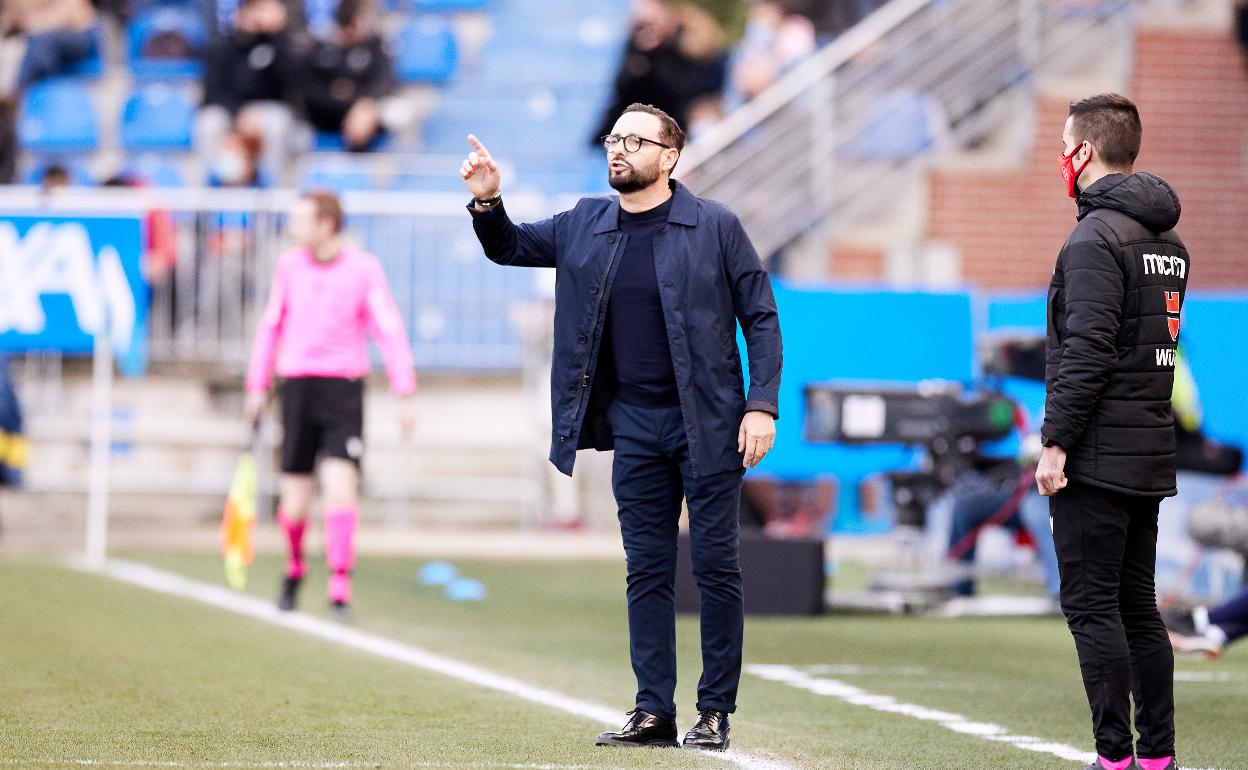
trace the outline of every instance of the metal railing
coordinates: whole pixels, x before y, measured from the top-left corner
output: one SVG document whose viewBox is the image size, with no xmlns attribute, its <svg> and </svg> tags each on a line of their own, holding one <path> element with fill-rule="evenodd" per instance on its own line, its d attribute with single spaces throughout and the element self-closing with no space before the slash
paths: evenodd
<svg viewBox="0 0 1248 770">
<path fill-rule="evenodd" d="M 32 216 L 72 216 L 76 214 L 143 216 L 159 210 L 174 222 L 177 258 L 168 274 L 152 280 L 152 302 L 149 317 L 149 356 L 154 363 L 206 363 L 241 372 L 247 361 L 258 318 L 266 300 L 277 258 L 287 243 L 281 232 L 295 192 L 191 189 L 69 189 L 46 197 L 34 188 L 0 187 L 0 212 Z M 539 295 L 543 272 L 498 267 L 484 258 L 464 208 L 466 194 L 360 192 L 343 194 L 349 239 L 380 257 L 407 327 L 418 367 L 424 370 L 521 370 L 523 349 L 511 316 L 513 309 Z M 554 202 L 538 196 L 512 195 L 507 205 L 518 221 L 541 217 L 553 211 Z"/>
<path fill-rule="evenodd" d="M 894 199 L 906 176 L 935 149 L 950 145 L 963 146 L 987 133 L 994 118 L 988 107 L 1005 95 L 1028 83 L 1038 70 L 1060 73 L 1082 65 L 1127 17 L 1131 0 L 1092 0 L 892 0 L 793 70 L 686 149 L 680 177 L 697 193 L 727 203 L 741 218 L 761 254 L 772 254 L 817 227 L 824 238 Z"/>
</svg>

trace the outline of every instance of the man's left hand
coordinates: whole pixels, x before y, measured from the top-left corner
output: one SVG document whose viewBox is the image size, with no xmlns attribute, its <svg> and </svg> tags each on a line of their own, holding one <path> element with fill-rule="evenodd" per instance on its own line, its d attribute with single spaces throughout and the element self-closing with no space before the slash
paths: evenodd
<svg viewBox="0 0 1248 770">
<path fill-rule="evenodd" d="M 772 415 L 761 411 L 751 411 L 746 413 L 740 427 L 739 433 L 738 452 L 744 454 L 743 467 L 748 469 L 755 467 L 772 448 L 775 438 L 775 421 Z"/>
</svg>

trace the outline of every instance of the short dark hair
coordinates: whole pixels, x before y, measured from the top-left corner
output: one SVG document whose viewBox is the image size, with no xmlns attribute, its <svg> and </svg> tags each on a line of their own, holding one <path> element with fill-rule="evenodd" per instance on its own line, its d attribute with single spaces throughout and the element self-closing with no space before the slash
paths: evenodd
<svg viewBox="0 0 1248 770">
<path fill-rule="evenodd" d="M 337 26 L 341 28 L 346 28 L 355 22 L 368 11 L 371 11 L 371 4 L 366 0 L 340 0 L 334 15 Z"/>
<path fill-rule="evenodd" d="M 342 205 L 337 195 L 327 190 L 316 190 L 303 193 L 300 198 L 310 201 L 314 204 L 316 218 L 332 221 L 334 233 L 341 232 L 344 216 Z"/>
<path fill-rule="evenodd" d="M 46 167 L 41 174 L 41 182 L 45 184 L 68 184 L 70 181 L 70 175 L 67 168 L 58 164 L 53 164 Z"/>
<path fill-rule="evenodd" d="M 1088 141 L 1097 149 L 1104 164 L 1113 169 L 1127 170 L 1132 167 L 1140 150 L 1142 135 L 1142 125 L 1137 106 L 1127 97 L 1114 93 L 1105 93 L 1070 102 L 1069 116 L 1073 117 L 1071 130 L 1076 141 Z"/>
<path fill-rule="evenodd" d="M 686 135 L 675 119 L 659 108 L 652 105 L 640 103 L 632 103 L 621 114 L 636 112 L 649 114 L 658 118 L 661 124 L 659 140 L 665 144 L 681 152 L 686 142 Z"/>
</svg>

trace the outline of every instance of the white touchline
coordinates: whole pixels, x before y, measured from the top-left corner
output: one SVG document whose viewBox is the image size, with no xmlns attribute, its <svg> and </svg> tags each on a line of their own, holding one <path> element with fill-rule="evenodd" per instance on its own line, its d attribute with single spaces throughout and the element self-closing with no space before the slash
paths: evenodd
<svg viewBox="0 0 1248 770">
<path fill-rule="evenodd" d="M 300 613 L 280 611 L 270 602 L 239 594 L 226 588 L 194 580 L 143 564 L 110 559 L 97 568 L 75 559 L 70 565 L 82 571 L 102 575 L 156 592 L 186 598 L 296 631 L 331 642 L 517 697 L 577 716 L 612 726 L 619 725 L 621 715 L 617 710 L 523 682 L 465 662 L 426 651 L 420 648 Z M 789 770 L 792 766 L 782 761 L 758 756 L 733 749 L 721 754 L 708 754 L 708 758 L 721 758 L 747 770 Z"/>
<path fill-rule="evenodd" d="M 201 761 L 149 760 L 103 760 L 99 759 L 41 760 L 24 759 L 20 760 L 0 760 L 0 766 L 19 766 L 24 767 L 48 765 L 55 766 L 125 767 L 190 768 L 260 768 L 264 770 L 331 770 L 378 767 L 376 762 L 363 763 L 340 761 L 319 762 L 303 761 L 223 761 L 217 762 Z M 546 764 L 538 763 L 524 764 L 476 762 L 472 763 L 417 761 L 405 763 L 404 767 L 417 768 L 468 770 L 614 770 L 609 767 L 598 765 L 568 764 Z"/>
<path fill-rule="evenodd" d="M 953 731 L 995 742 L 1007 743 L 1023 750 L 1052 755 L 1062 759 L 1088 764 L 1095 760 L 1097 755 L 1068 745 L 1039 738 L 1012 734 L 1004 727 L 992 723 L 976 722 L 960 714 L 926 708 L 921 706 L 900 702 L 891 696 L 872 694 L 858 687 L 836 680 L 813 675 L 809 672 L 789 665 L 753 664 L 745 666 L 745 672 L 766 680 L 784 684 L 820 695 L 837 699 L 852 705 L 862 706 L 882 712 L 899 714 L 939 725 Z"/>
</svg>

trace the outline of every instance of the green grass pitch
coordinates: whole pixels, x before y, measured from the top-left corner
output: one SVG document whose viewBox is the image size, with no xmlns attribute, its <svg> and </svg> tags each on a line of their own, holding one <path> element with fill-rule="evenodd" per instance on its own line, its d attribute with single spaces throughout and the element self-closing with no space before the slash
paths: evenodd
<svg viewBox="0 0 1248 770">
<path fill-rule="evenodd" d="M 160 766 L 213 767 L 348 766 L 466 768 L 723 768 L 735 766 L 714 756 L 675 751 L 598 749 L 591 744 L 602 724 L 209 607 L 36 560 L 0 560 L 0 767 Z M 878 695 L 1006 726 L 1010 731 L 1090 749 L 1089 721 L 1071 640 L 1060 619 L 952 621 L 910 617 L 831 616 L 815 619 L 747 619 L 746 664 L 782 664 L 814 671 Z M 417 586 L 417 559 L 364 557 L 357 568 L 355 627 L 619 710 L 621 724 L 635 689 L 628 663 L 622 563 L 457 560 L 459 570 L 484 582 L 489 593 L 484 603 L 451 603 L 437 589 Z M 797 767 L 872 770 L 993 768 L 1082 770 L 1080 764 L 959 733 L 903 714 L 888 714 L 745 674 L 733 727 L 733 747 Z M 1248 649 L 1245 645 L 1218 662 L 1179 661 L 1176 686 L 1180 757 L 1185 767 L 1248 770 Z M 679 625 L 681 680 L 678 695 L 682 730 L 691 723 L 698 664 L 696 620 L 683 617 Z M 213 583 L 222 583 L 220 560 L 208 554 L 129 553 L 126 557 Z M 252 568 L 249 592 L 267 598 L 277 587 L 281 563 L 263 555 Z M 312 571 L 302 598 L 308 612 L 322 615 L 324 572 Z"/>
</svg>

